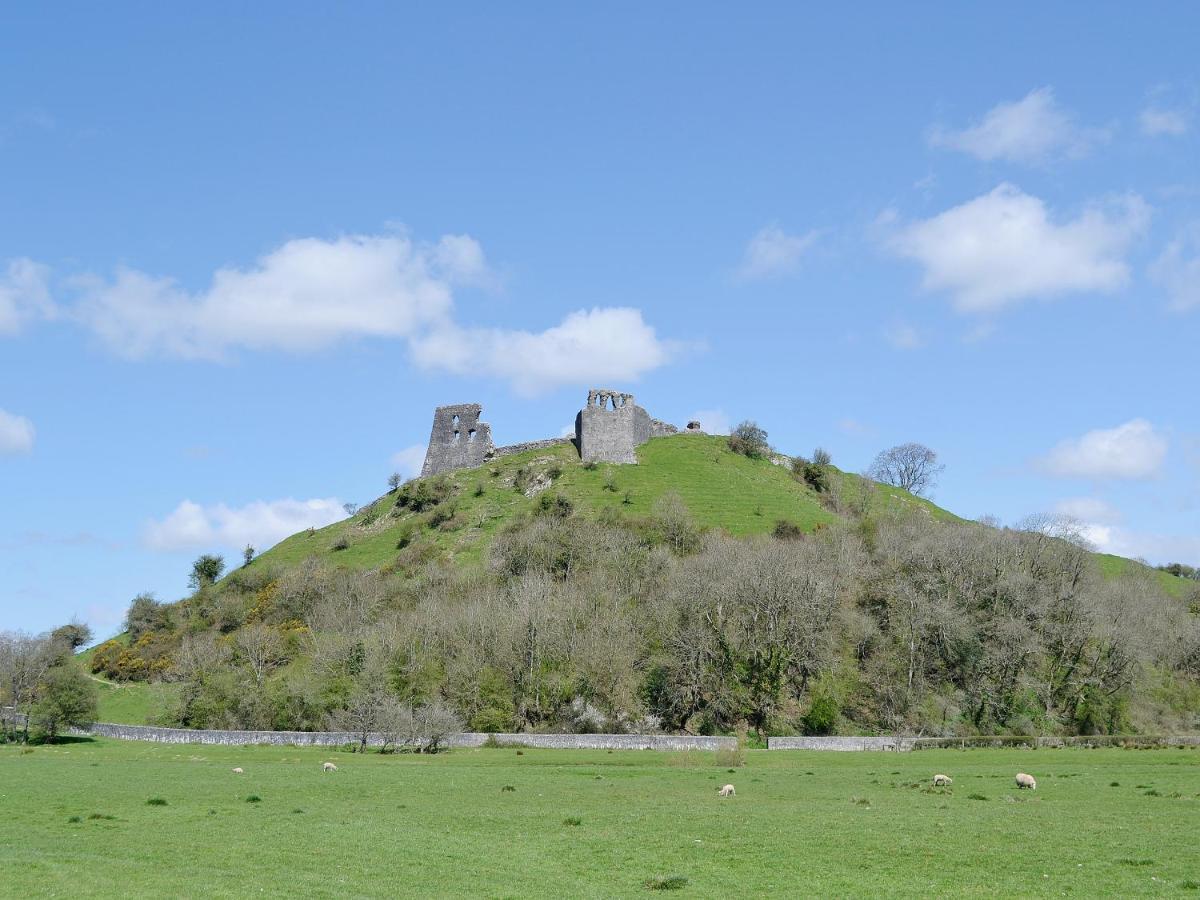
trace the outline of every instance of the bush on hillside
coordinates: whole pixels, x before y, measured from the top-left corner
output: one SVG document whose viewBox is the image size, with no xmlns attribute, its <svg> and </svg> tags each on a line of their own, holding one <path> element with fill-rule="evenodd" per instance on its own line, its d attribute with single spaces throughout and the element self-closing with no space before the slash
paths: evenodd
<svg viewBox="0 0 1200 900">
<path fill-rule="evenodd" d="M 764 457 L 769 451 L 769 446 L 767 442 L 767 432 L 761 428 L 754 421 L 746 420 L 736 426 L 730 434 L 728 440 L 729 449 L 736 453 L 755 459 Z"/>
<path fill-rule="evenodd" d="M 447 477 L 443 475 L 432 478 L 426 478 L 409 481 L 398 488 L 395 504 L 396 511 L 410 510 L 415 513 L 420 513 L 443 502 L 453 494 L 453 485 Z"/>
</svg>

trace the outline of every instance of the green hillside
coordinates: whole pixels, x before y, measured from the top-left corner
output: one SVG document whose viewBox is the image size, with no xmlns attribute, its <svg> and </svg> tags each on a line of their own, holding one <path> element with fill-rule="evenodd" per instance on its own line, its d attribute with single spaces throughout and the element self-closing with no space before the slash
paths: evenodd
<svg viewBox="0 0 1200 900">
<path fill-rule="evenodd" d="M 661 727 L 666 730 L 775 733 L 876 732 L 905 728 L 926 733 L 1071 733 L 1125 729 L 1171 731 L 1192 728 L 1200 697 L 1185 648 L 1200 637 L 1193 611 L 1196 584 L 1045 535 L 973 524 L 913 495 L 828 466 L 793 469 L 789 457 L 751 458 L 732 452 L 722 436 L 679 435 L 651 440 L 639 449 L 639 465 L 583 464 L 570 443 L 532 450 L 471 469 L 408 482 L 337 524 L 291 536 L 252 562 L 173 605 L 140 598 L 129 610 L 130 634 L 87 653 L 82 661 L 101 682 L 101 719 L 197 726 L 316 730 L 400 702 L 479 730 Z M 1113 628 L 1113 623 L 1135 620 L 1139 629 Z M 780 540 L 739 540 L 774 533 Z"/>
<path fill-rule="evenodd" d="M 790 468 L 765 459 L 751 459 L 730 451 L 724 437 L 678 435 L 653 439 L 638 449 L 639 465 L 584 465 L 570 444 L 503 457 L 477 469 L 457 471 L 443 477 L 449 496 L 436 510 L 415 511 L 397 506 L 398 492 L 387 493 L 348 519 L 318 530 L 292 535 L 258 558 L 254 566 L 291 567 L 313 556 L 359 570 L 382 567 L 395 562 L 401 541 L 420 537 L 463 565 L 480 560 L 495 533 L 522 515 L 533 512 L 545 498 L 564 497 L 584 516 L 613 515 L 628 519 L 648 516 L 663 495 L 678 494 L 698 524 L 741 536 L 770 533 L 782 519 L 807 532 L 836 520 L 835 498 L 842 497 L 846 503 L 867 502 L 875 509 L 916 507 L 938 519 L 957 520 L 952 514 L 923 499 L 887 485 L 876 485 L 863 500 L 864 479 L 829 467 L 831 491 L 821 495 L 792 475 Z"/>
</svg>

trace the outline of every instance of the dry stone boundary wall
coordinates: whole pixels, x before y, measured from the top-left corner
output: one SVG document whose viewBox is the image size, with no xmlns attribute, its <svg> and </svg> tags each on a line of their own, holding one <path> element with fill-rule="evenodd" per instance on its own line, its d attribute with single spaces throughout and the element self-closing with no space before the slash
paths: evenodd
<svg viewBox="0 0 1200 900">
<path fill-rule="evenodd" d="M 515 734 L 460 733 L 449 735 L 441 743 L 450 748 L 482 747 L 491 737 L 499 744 L 532 748 L 565 749 L 659 750 L 668 751 L 735 749 L 737 740 L 731 737 L 607 734 Z M 359 743 L 359 736 L 345 732 L 253 731 L 180 729 L 107 723 L 95 723 L 88 728 L 74 731 L 79 734 L 130 740 L 182 744 L 187 743 L 224 745 L 337 746 Z M 384 742 L 382 735 L 370 735 L 368 746 L 381 746 Z"/>
<path fill-rule="evenodd" d="M 845 751 L 881 751 L 904 752 L 933 749 L 1010 748 L 1034 749 L 1045 748 L 1200 748 L 1200 735 L 1100 735 L 1092 736 L 1044 737 L 1021 736 L 939 737 L 886 736 L 768 737 L 768 750 Z M 481 747 L 491 738 L 498 744 L 519 747 L 553 749 L 613 749 L 676 751 L 735 749 L 738 741 L 733 737 L 715 736 L 602 734 L 459 733 L 448 735 L 442 745 L 453 748 Z M 309 746 L 339 746 L 359 742 L 356 735 L 346 732 L 199 730 L 95 722 L 86 729 L 71 729 L 71 734 L 165 743 L 186 744 Z M 6 717 L 20 726 L 26 717 L 3 707 Z M 381 735 L 370 735 L 368 746 L 381 746 L 384 740 Z"/>
</svg>

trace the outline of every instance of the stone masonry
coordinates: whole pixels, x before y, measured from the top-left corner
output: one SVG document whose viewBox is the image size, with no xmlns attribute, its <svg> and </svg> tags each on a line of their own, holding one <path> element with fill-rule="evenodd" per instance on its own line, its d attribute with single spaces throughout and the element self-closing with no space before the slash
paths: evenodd
<svg viewBox="0 0 1200 900">
<path fill-rule="evenodd" d="M 427 477 L 458 469 L 478 467 L 495 455 L 495 449 L 492 441 L 490 425 L 479 420 L 483 408 L 478 404 L 460 404 L 438 407 L 435 411 L 429 444 L 420 477 Z"/>
<path fill-rule="evenodd" d="M 493 445 L 490 426 L 479 419 L 483 408 L 478 404 L 462 404 L 438 407 L 435 411 L 431 435 L 421 475 L 426 477 L 460 469 L 478 467 L 492 459 L 531 449 L 547 448 L 568 441 L 574 444 L 584 462 L 637 463 L 636 448 L 651 438 L 679 433 L 679 428 L 654 418 L 636 403 L 632 394 L 606 389 L 591 389 L 588 394 L 586 406 L 576 415 L 574 438 L 553 438 L 497 448 Z"/>
</svg>

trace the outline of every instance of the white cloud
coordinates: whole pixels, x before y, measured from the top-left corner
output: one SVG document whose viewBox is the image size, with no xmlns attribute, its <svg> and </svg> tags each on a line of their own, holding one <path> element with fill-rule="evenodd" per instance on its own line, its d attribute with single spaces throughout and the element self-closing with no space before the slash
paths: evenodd
<svg viewBox="0 0 1200 900">
<path fill-rule="evenodd" d="M 425 445 L 413 445 L 396 452 L 390 459 L 391 464 L 399 473 L 407 478 L 415 477 L 420 474 L 424 461 L 427 449 Z"/>
<path fill-rule="evenodd" d="M 1084 523 L 1110 525 L 1120 521 L 1121 517 L 1119 511 L 1102 499 L 1093 497 L 1076 497 L 1062 500 L 1057 503 L 1054 508 L 1055 513 L 1068 516 Z"/>
<path fill-rule="evenodd" d="M 803 255 L 817 239 L 818 231 L 810 231 L 802 235 L 790 235 L 775 225 L 769 225 L 756 233 L 747 245 L 739 272 L 744 279 L 759 279 L 788 274 L 796 269 Z"/>
<path fill-rule="evenodd" d="M 937 127 L 930 132 L 929 138 L 931 145 L 962 151 L 985 161 L 1002 160 L 1021 163 L 1041 163 L 1057 157 L 1077 158 L 1086 155 L 1094 144 L 1108 138 L 1106 130 L 1079 127 L 1056 101 L 1051 87 L 1044 87 L 1032 91 L 1021 100 L 1001 103 L 991 109 L 982 120 L 958 131 Z"/>
<path fill-rule="evenodd" d="M 0 408 L 0 456 L 28 454 L 32 451 L 35 439 L 35 429 L 31 421 L 27 418 L 10 413 Z"/>
<path fill-rule="evenodd" d="M 924 267 L 923 288 L 950 292 L 959 311 L 988 312 L 1031 298 L 1049 297 L 1074 292 L 1112 292 L 1124 286 L 1129 281 L 1129 268 L 1123 256 L 1132 241 L 1146 230 L 1150 209 L 1140 196 L 1130 194 L 1103 207 L 1092 204 L 1073 220 L 1058 224 L 1052 221 L 1043 202 L 1004 182 L 989 193 L 930 218 L 902 226 L 886 243 L 894 254 L 916 261 Z"/>
<path fill-rule="evenodd" d="M 49 271 L 47 267 L 26 258 L 19 258 L 10 261 L 0 275 L 0 336 L 17 334 L 29 321 L 38 318 L 52 318 L 55 312 L 48 287 Z"/>
<path fill-rule="evenodd" d="M 716 435 L 727 434 L 731 431 L 732 424 L 725 410 L 715 409 L 707 409 L 694 412 L 687 418 L 701 422 L 701 430 L 707 433 Z"/>
<path fill-rule="evenodd" d="M 1193 565 L 1200 559 L 1200 536 L 1176 535 L 1145 532 L 1108 525 L 1083 522 L 1080 530 L 1099 551 L 1129 558 L 1149 560 L 1153 565 L 1177 562 Z"/>
<path fill-rule="evenodd" d="M 416 243 L 401 233 L 381 236 L 358 235 L 329 240 L 306 238 L 289 241 L 245 269 L 218 269 L 207 289 L 191 293 L 172 280 L 123 267 L 110 279 L 87 276 L 72 280 L 81 295 L 70 311 L 70 318 L 92 330 L 112 351 L 127 358 L 166 357 L 219 361 L 238 349 L 300 353 L 317 351 L 343 341 L 364 338 L 404 339 L 414 360 L 423 367 L 465 375 L 506 377 L 523 393 L 600 380 L 629 381 L 669 361 L 677 344 L 659 339 L 636 308 L 597 308 L 570 313 L 562 322 L 541 332 L 466 326 L 455 320 L 453 290 L 455 285 L 491 285 L 495 280 L 479 244 L 467 235 L 447 235 L 434 244 Z"/>
<path fill-rule="evenodd" d="M 1150 267 L 1150 274 L 1153 280 L 1164 288 L 1170 299 L 1170 308 L 1176 311 L 1186 311 L 1200 306 L 1200 228 L 1193 228 L 1188 234 L 1170 243 Z"/>
<path fill-rule="evenodd" d="M 661 340 L 643 319 L 640 311 L 632 308 L 595 308 L 571 313 L 558 325 L 536 333 L 504 329 L 462 328 L 449 322 L 412 342 L 414 360 L 423 367 L 464 375 L 501 377 L 510 380 L 520 393 L 534 394 L 567 384 L 636 380 L 646 372 L 666 364 L 680 347 L 674 342 Z"/>
<path fill-rule="evenodd" d="M 923 346 L 924 342 L 920 334 L 915 327 L 905 323 L 896 323 L 884 332 L 885 339 L 896 349 L 909 350 L 918 349 Z"/>
<path fill-rule="evenodd" d="M 1036 468 L 1047 474 L 1059 477 L 1074 477 L 1098 479 L 1146 479 L 1158 474 L 1165 460 L 1168 448 L 1168 440 L 1155 430 L 1151 423 L 1142 419 L 1135 419 L 1114 428 L 1093 430 L 1078 438 L 1062 441 L 1045 456 L 1035 461 Z"/>
<path fill-rule="evenodd" d="M 240 507 L 231 507 L 224 504 L 205 506 L 186 500 L 162 520 L 152 520 L 145 527 L 142 538 L 150 549 L 166 551 L 223 547 L 239 549 L 249 544 L 261 550 L 268 548 L 284 538 L 309 527 L 323 527 L 345 517 L 341 502 L 334 498 L 299 501 L 292 499 L 252 502 Z"/>
<path fill-rule="evenodd" d="M 1148 136 L 1177 136 L 1185 134 L 1188 129 L 1188 120 L 1185 114 L 1177 110 L 1149 107 L 1140 114 L 1140 124 L 1142 132 Z"/>
<path fill-rule="evenodd" d="M 76 315 L 114 351 L 125 357 L 167 356 L 217 360 L 234 348 L 300 352 L 320 349 L 342 340 L 362 337 L 405 338 L 449 315 L 453 305 L 450 282 L 479 277 L 483 253 L 469 236 L 448 236 L 436 245 L 419 245 L 400 235 L 384 236 L 349 236 L 330 241 L 310 238 L 292 240 L 262 258 L 250 269 L 223 268 L 215 272 L 209 289 L 192 295 L 167 278 L 157 278 L 132 269 L 120 269 L 112 281 L 88 279 Z"/>
</svg>

